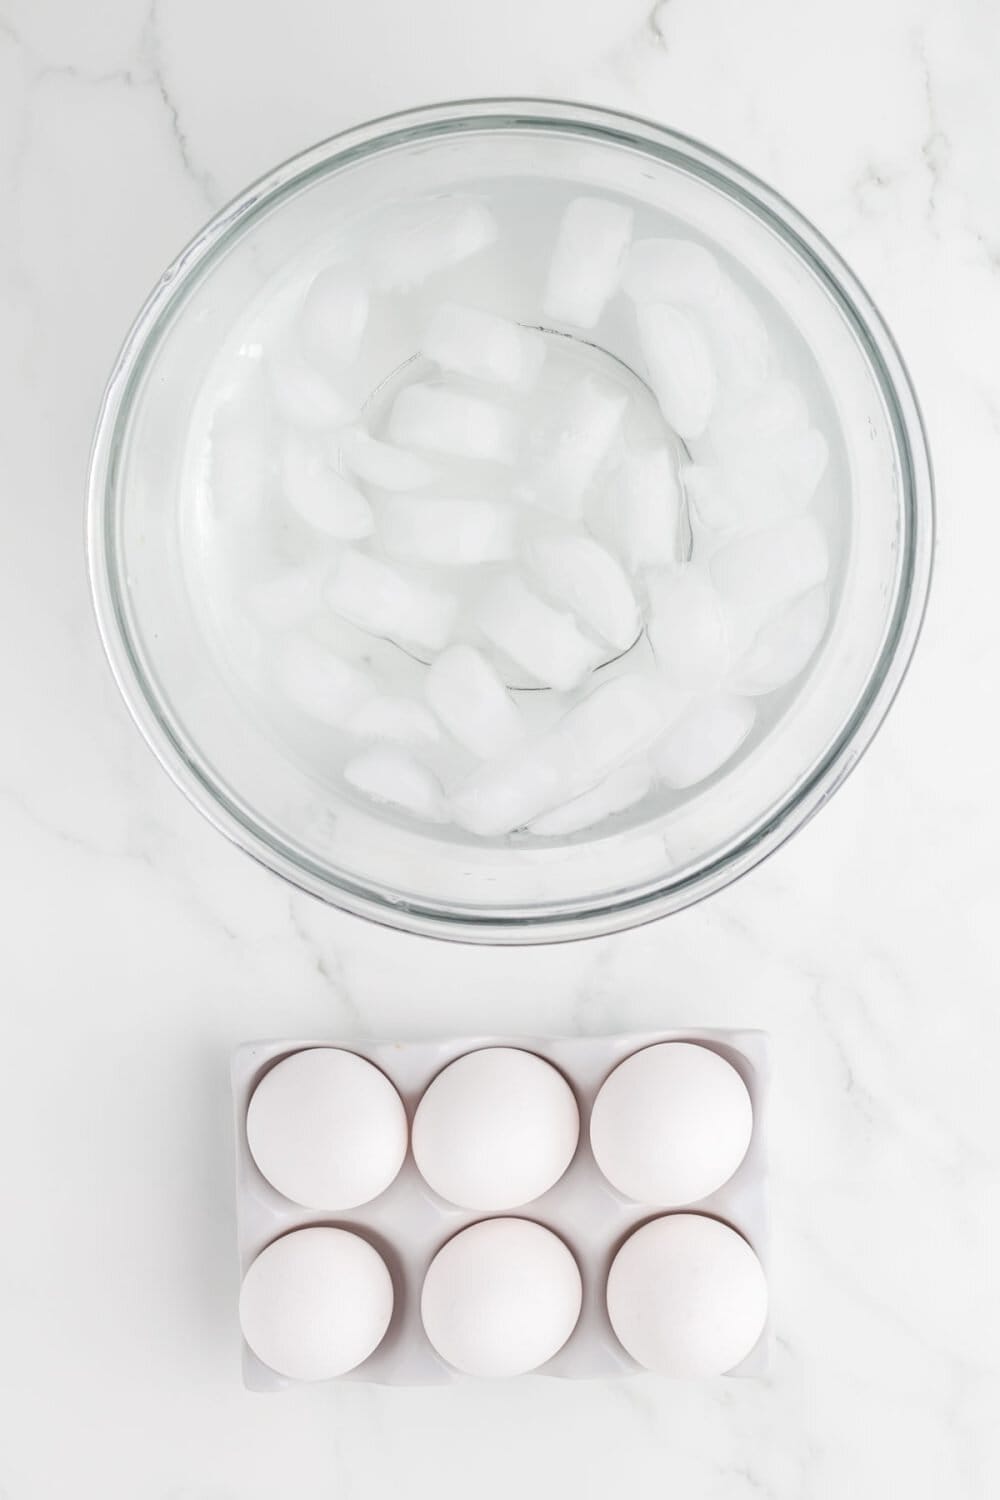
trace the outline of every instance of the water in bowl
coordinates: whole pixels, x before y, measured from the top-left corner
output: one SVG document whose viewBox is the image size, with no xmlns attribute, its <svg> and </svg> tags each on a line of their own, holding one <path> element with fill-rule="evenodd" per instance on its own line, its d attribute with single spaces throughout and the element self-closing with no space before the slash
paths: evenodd
<svg viewBox="0 0 1000 1500">
<path fill-rule="evenodd" d="M 181 533 L 187 582 L 209 645 L 256 720 L 336 796 L 378 803 L 387 817 L 442 825 L 458 837 L 558 839 L 641 815 L 652 799 L 684 798 L 720 777 L 770 734 L 825 638 L 843 565 L 842 466 L 829 399 L 810 353 L 778 305 L 727 257 L 654 209 L 536 179 L 383 206 L 291 263 L 261 268 L 257 290 L 205 374 L 186 458 Z"/>
</svg>

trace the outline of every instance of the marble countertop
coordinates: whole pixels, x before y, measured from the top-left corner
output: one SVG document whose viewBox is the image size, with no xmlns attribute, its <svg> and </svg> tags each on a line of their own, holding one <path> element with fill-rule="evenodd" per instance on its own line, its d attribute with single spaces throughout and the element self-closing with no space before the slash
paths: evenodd
<svg viewBox="0 0 1000 1500">
<path fill-rule="evenodd" d="M 212 0 L 0 0 L 0 390 L 4 409 L 0 659 L 6 715 L 0 746 L 4 905 L 0 1129 L 5 1214 L 0 1243 L 0 1497 L 4 1500 L 258 1500 L 293 1497 L 674 1495 L 689 1500 L 986 1500 L 1000 1492 L 998 966 L 996 550 L 1000 540 L 1000 181 L 1000 9 L 977 0 L 849 0 L 824 8 L 783 0 L 513 0 L 365 0 Z M 614 939 L 527 952 L 470 950 L 392 934 L 318 906 L 232 850 L 175 792 L 132 728 L 99 652 L 82 565 L 82 500 L 89 439 L 104 378 L 133 311 L 166 262 L 212 210 L 272 163 L 354 121 L 439 97 L 530 93 L 572 97 L 647 114 L 711 143 L 774 184 L 820 226 L 866 282 L 898 336 L 926 409 L 941 507 L 936 579 L 924 638 L 897 707 L 860 768 L 820 818 L 738 886 L 675 918 Z M 681 1025 L 761 1025 L 772 1034 L 775 1373 L 767 1381 L 568 1383 L 545 1379 L 412 1391 L 345 1384 L 261 1399 L 240 1386 L 227 1061 L 236 1041 L 255 1034 L 424 1035 L 450 1031 L 590 1031 Z"/>
</svg>

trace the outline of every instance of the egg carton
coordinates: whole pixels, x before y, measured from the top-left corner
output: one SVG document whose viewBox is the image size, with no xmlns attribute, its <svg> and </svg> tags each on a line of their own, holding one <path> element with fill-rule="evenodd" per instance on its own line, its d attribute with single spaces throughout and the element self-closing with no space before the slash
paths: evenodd
<svg viewBox="0 0 1000 1500">
<path fill-rule="evenodd" d="M 576 1257 L 583 1279 L 583 1302 L 578 1324 L 566 1344 L 534 1373 L 567 1378 L 602 1378 L 632 1374 L 641 1369 L 616 1339 L 605 1305 L 606 1277 L 618 1249 L 635 1229 L 666 1211 L 625 1199 L 602 1175 L 589 1148 L 589 1112 L 600 1086 L 614 1068 L 632 1054 L 661 1041 L 689 1041 L 708 1047 L 734 1066 L 748 1088 L 753 1110 L 753 1131 L 748 1151 L 733 1177 L 708 1197 L 682 1207 L 723 1220 L 747 1240 L 768 1272 L 766 1141 L 769 1058 L 767 1035 L 757 1030 L 663 1030 L 596 1037 L 549 1038 L 481 1036 L 429 1041 L 265 1041 L 242 1044 L 233 1055 L 231 1072 L 236 1124 L 237 1231 L 241 1278 L 264 1247 L 289 1231 L 319 1225 L 346 1228 L 369 1242 L 384 1259 L 393 1283 L 394 1311 L 384 1339 L 366 1361 L 339 1378 L 395 1385 L 445 1384 L 470 1378 L 447 1365 L 427 1339 L 420 1317 L 421 1288 L 429 1265 L 442 1245 L 464 1227 L 491 1217 L 520 1217 L 540 1223 L 562 1238 Z M 282 1196 L 261 1174 L 250 1152 L 245 1125 L 250 1098 L 264 1074 L 285 1057 L 311 1047 L 339 1046 L 372 1062 L 393 1082 L 405 1105 L 409 1123 L 424 1091 L 441 1070 L 463 1054 L 491 1046 L 516 1047 L 533 1053 L 554 1065 L 572 1086 L 580 1111 L 580 1145 L 565 1175 L 546 1193 L 523 1207 L 495 1214 L 459 1208 L 441 1199 L 422 1178 L 409 1151 L 398 1177 L 375 1200 L 344 1213 L 325 1213 L 300 1207 Z M 298 1383 L 272 1371 L 243 1343 L 243 1380 L 248 1389 L 269 1393 Z M 728 1377 L 758 1377 L 770 1370 L 772 1337 L 769 1321 L 754 1348 Z"/>
</svg>

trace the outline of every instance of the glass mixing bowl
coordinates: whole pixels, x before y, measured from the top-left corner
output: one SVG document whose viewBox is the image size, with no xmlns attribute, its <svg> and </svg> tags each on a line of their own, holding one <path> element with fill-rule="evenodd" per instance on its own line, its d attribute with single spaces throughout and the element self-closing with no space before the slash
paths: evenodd
<svg viewBox="0 0 1000 1500">
<path fill-rule="evenodd" d="M 255 184 L 213 219 L 167 271 L 140 313 L 113 370 L 100 414 L 90 475 L 89 558 L 97 617 L 107 655 L 131 713 L 159 760 L 194 804 L 227 836 L 285 879 L 341 908 L 409 931 L 466 940 L 512 943 L 574 938 L 619 930 L 675 911 L 725 886 L 773 851 L 826 802 L 857 761 L 890 707 L 916 643 L 929 584 L 933 526 L 932 484 L 926 442 L 911 383 L 893 340 L 868 296 L 824 239 L 772 190 L 704 146 L 646 121 L 580 105 L 538 100 L 489 100 L 425 108 L 366 124 L 305 152 Z M 383 202 L 486 181 L 572 183 L 667 212 L 735 261 L 795 325 L 819 370 L 834 423 L 843 553 L 832 621 L 823 645 L 773 724 L 746 755 L 685 797 L 647 803 L 605 825 L 560 840 L 476 839 L 450 826 L 421 827 L 361 801 L 296 757 L 252 715 L 205 637 L 185 574 L 181 517 L 185 444 L 204 371 L 261 282 L 325 235 Z"/>
</svg>

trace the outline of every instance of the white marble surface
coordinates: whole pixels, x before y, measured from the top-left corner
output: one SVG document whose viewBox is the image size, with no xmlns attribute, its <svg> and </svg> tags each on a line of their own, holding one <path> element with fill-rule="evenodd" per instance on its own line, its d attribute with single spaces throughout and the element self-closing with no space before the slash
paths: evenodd
<svg viewBox="0 0 1000 1500">
<path fill-rule="evenodd" d="M 833 7 L 788 0 L 582 0 L 149 0 L 3 0 L 0 4 L 0 463 L 2 467 L 0 829 L 5 854 L 0 1144 L 5 1215 L 0 1240 L 0 1497 L 4 1500 L 256 1500 L 260 1497 L 675 1495 L 688 1500 L 986 1500 L 1000 1492 L 997 913 L 996 679 L 1000 343 L 1000 9 L 986 0 L 845 0 Z M 643 111 L 704 139 L 772 181 L 821 226 L 869 285 L 898 335 L 922 396 L 936 460 L 941 518 L 935 593 L 915 666 L 884 732 L 832 807 L 762 869 L 704 906 L 628 936 L 553 950 L 478 952 L 391 935 L 300 898 L 225 844 L 175 793 L 131 727 L 100 656 L 86 598 L 81 503 L 89 438 L 104 376 L 132 313 L 161 268 L 211 210 L 273 162 L 353 121 L 434 98 L 529 91 Z M 773 1035 L 776 1373 L 766 1382 L 569 1384 L 544 1379 L 412 1392 L 350 1384 L 254 1398 L 239 1385 L 226 1054 L 251 1034 L 427 1034 L 454 1029 L 590 1031 L 683 1024 L 764 1025 Z"/>
</svg>

